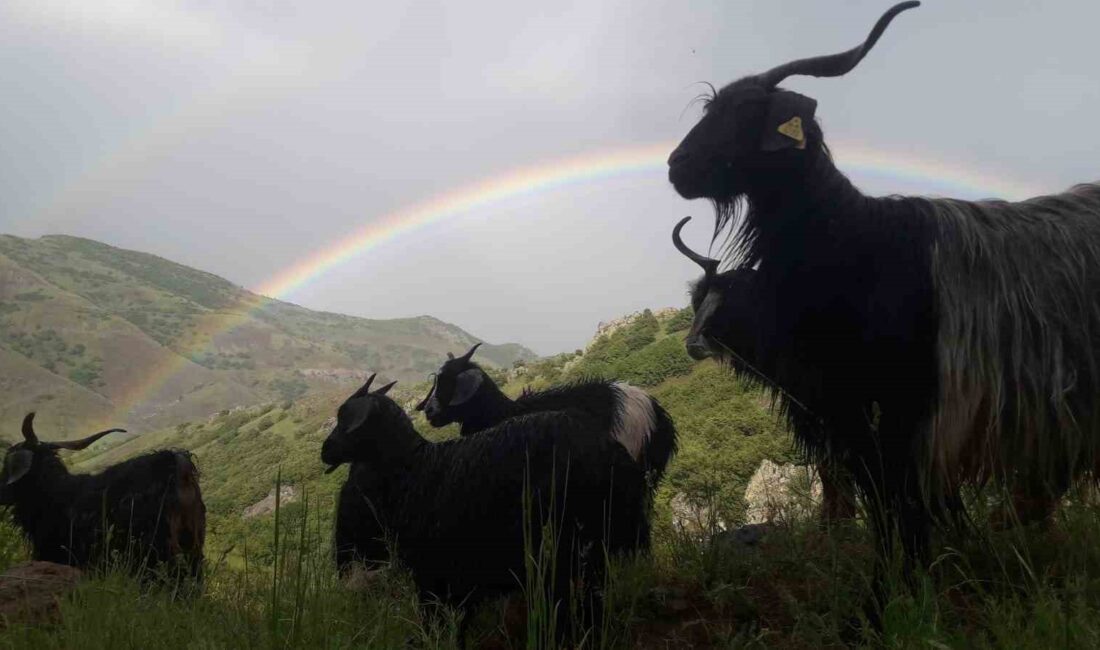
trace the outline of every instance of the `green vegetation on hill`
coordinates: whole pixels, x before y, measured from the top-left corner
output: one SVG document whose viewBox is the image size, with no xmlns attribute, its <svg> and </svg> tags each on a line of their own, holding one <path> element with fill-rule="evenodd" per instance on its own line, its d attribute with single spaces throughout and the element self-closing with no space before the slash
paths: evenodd
<svg viewBox="0 0 1100 650">
<path fill-rule="evenodd" d="M 682 353 L 683 311 L 658 316 L 647 312 L 596 339 L 586 352 L 516 362 L 510 371 L 490 370 L 509 394 L 593 375 L 643 382 L 676 421 L 682 444 L 657 495 L 653 556 L 617 563 L 607 585 L 608 613 L 604 629 L 592 631 L 585 648 L 825 648 L 867 644 L 872 647 L 1091 648 L 1100 646 L 1100 549 L 1092 541 L 1100 532 L 1100 506 L 1086 494 L 1074 495 L 1050 530 L 981 530 L 977 541 L 946 539 L 938 559 L 909 592 L 892 573 L 881 632 L 858 624 L 870 592 L 872 547 L 861 522 L 822 529 L 814 519 L 790 520 L 769 531 L 758 544 L 746 545 L 729 532 L 746 517 L 745 487 L 762 460 L 798 462 L 787 433 L 771 408 L 769 398 L 713 362 L 694 363 Z M 141 434 L 115 446 L 102 443 L 69 459 L 81 471 L 93 470 L 146 450 L 171 446 L 192 449 L 200 467 L 209 517 L 208 559 L 211 567 L 204 595 L 193 601 L 179 601 L 160 591 L 144 592 L 133 580 L 112 571 L 88 580 L 63 603 L 63 623 L 47 628 L 16 627 L 0 633 L 0 648 L 369 647 L 455 648 L 454 617 L 426 618 L 418 611 L 407 575 L 396 569 L 354 579 L 355 589 L 334 577 L 329 552 L 334 496 L 346 473 L 323 474 L 318 451 L 332 424 L 335 410 L 351 386 L 275 402 L 224 410 L 210 418 Z M 471 629 L 471 647 L 537 647 L 524 624 L 521 597 L 481 608 Z M 11 527 L 0 525 L 0 569 L 26 554 Z M 427 383 L 399 384 L 392 395 L 408 409 L 426 393 Z M 432 431 L 419 415 L 413 422 L 429 439 L 457 436 L 454 427 Z M 981 500 L 976 500 L 975 522 L 987 521 Z M 683 521 L 685 508 L 699 515 L 698 524 Z M 528 615 L 542 610 L 529 602 Z"/>
<path fill-rule="evenodd" d="M 117 408 L 98 410 L 75 431 L 65 422 L 48 422 L 60 436 L 75 435 L 88 428 L 121 424 L 134 429 L 158 428 L 205 417 L 222 409 L 274 399 L 293 399 L 314 391 L 351 385 L 368 371 L 403 380 L 419 380 L 438 365 L 439 357 L 471 346 L 477 339 L 459 328 L 428 316 L 386 320 L 374 320 L 314 311 L 250 293 L 221 278 L 145 253 L 125 250 L 77 237 L 49 236 L 33 240 L 0 235 L 0 349 L 13 354 L 0 356 L 0 374 L 13 378 L 12 388 L 0 403 L 0 436 L 10 439 L 24 413 L 49 401 L 87 389 Z M 515 344 L 485 345 L 479 355 L 489 366 L 508 367 L 517 360 L 535 357 L 529 350 Z M 17 382 L 27 366 L 5 362 L 19 356 L 53 376 L 49 381 Z M 135 405 L 128 402 L 134 394 L 141 398 Z"/>
</svg>

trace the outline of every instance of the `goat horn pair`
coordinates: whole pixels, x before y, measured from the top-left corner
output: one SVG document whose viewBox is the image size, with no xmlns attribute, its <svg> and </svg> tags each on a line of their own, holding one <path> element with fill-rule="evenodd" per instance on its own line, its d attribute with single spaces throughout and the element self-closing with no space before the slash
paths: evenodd
<svg viewBox="0 0 1100 650">
<path fill-rule="evenodd" d="M 791 75 L 804 75 L 820 77 L 834 77 L 843 75 L 853 69 L 872 48 L 893 19 L 902 12 L 920 5 L 920 1 L 913 0 L 897 4 L 884 13 L 876 23 L 868 36 L 862 44 L 844 52 L 792 61 L 776 67 L 756 77 L 764 88 L 772 88 Z"/>
<path fill-rule="evenodd" d="M 35 412 L 30 412 L 25 417 L 22 424 L 22 433 L 25 440 L 29 445 L 41 445 L 50 449 L 82 450 L 106 435 L 116 432 L 126 432 L 125 429 L 117 428 L 113 428 L 99 432 L 78 440 L 55 442 L 40 442 L 33 428 L 33 421 L 35 416 Z"/>
<path fill-rule="evenodd" d="M 367 394 L 372 383 L 376 377 L 378 373 L 372 373 L 368 378 L 364 384 L 350 397 L 353 398 L 357 398 Z"/>
<path fill-rule="evenodd" d="M 712 276 L 717 270 L 719 261 L 699 254 L 691 250 L 683 241 L 681 237 L 681 232 L 684 225 L 692 218 L 688 216 L 681 220 L 674 228 L 672 236 L 674 245 L 678 251 L 702 267 L 707 276 Z"/>
<path fill-rule="evenodd" d="M 363 386 L 360 387 L 349 399 L 361 397 L 369 393 L 369 389 L 378 374 L 373 372 L 368 378 Z M 394 381 L 377 390 L 374 394 L 385 395 L 398 381 Z"/>
</svg>

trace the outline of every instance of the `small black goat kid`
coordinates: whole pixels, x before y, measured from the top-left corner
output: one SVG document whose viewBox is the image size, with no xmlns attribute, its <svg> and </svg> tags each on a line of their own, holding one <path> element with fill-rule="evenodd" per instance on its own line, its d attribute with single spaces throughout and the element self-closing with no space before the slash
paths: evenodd
<svg viewBox="0 0 1100 650">
<path fill-rule="evenodd" d="M 651 491 L 655 490 L 677 448 L 676 430 L 672 421 L 657 401 L 639 388 L 620 382 L 589 380 L 567 384 L 536 392 L 525 391 L 516 401 L 508 398 L 483 369 L 471 359 L 480 342 L 463 355 L 457 358 L 450 354 L 436 375 L 432 388 L 415 409 L 423 411 L 432 427 L 441 427 L 457 421 L 461 426 L 461 435 L 467 436 L 497 425 L 507 419 L 531 413 L 567 409 L 580 409 L 600 421 L 600 430 L 619 442 L 645 470 Z"/>
<path fill-rule="evenodd" d="M 963 522 L 959 486 L 994 479 L 1053 504 L 1076 478 L 1100 465 L 1100 184 L 1079 185 L 1064 193 L 1016 202 L 865 196 L 835 167 L 814 116 L 817 101 L 776 86 L 792 75 L 839 77 L 856 67 L 897 14 L 920 4 L 904 1 L 883 14 L 863 44 L 840 54 L 797 60 L 731 83 L 710 99 L 703 117 L 669 156 L 669 179 L 681 197 L 710 199 L 717 208 L 717 230 L 732 225 L 729 255 L 734 266 L 755 269 L 756 349 L 775 351 L 768 378 L 825 422 L 794 427 L 802 445 L 820 459 L 839 458 L 853 473 L 862 493 L 873 502 L 874 525 L 885 552 L 896 531 L 910 560 L 927 560 L 932 524 Z"/>
<path fill-rule="evenodd" d="M 402 408 L 385 395 L 389 385 L 371 394 L 369 381 L 338 409 L 336 425 L 321 449 L 321 460 L 332 468 L 348 462 L 372 478 L 362 486 L 382 525 L 395 538 L 398 558 L 410 569 L 424 604 L 436 598 L 453 605 L 472 606 L 483 599 L 519 589 L 526 573 L 525 548 L 538 552 L 546 522 L 556 527 L 554 572 L 548 579 L 552 602 L 565 598 L 572 580 L 580 578 L 586 595 L 582 601 L 594 618 L 601 614 L 598 592 L 604 573 L 604 553 L 636 548 L 649 535 L 645 475 L 623 446 L 608 437 L 593 434 L 600 424 L 581 409 L 541 412 L 511 418 L 476 435 L 435 443 L 421 437 Z M 564 616 L 568 606 L 557 610 Z"/>
<path fill-rule="evenodd" d="M 97 565 L 110 560 L 116 553 L 136 571 L 152 570 L 172 562 L 182 562 L 177 568 L 196 578 L 201 578 L 205 532 L 205 511 L 198 480 L 198 472 L 187 451 L 160 450 L 114 465 L 95 475 L 70 474 L 57 454 L 58 450 L 82 450 L 103 436 L 123 429 L 110 429 L 73 442 L 41 442 L 33 429 L 34 412 L 26 416 L 21 427 L 24 441 L 8 447 L 0 480 L 0 504 L 12 506 L 14 519 L 31 541 L 34 559 L 82 567 Z"/>
</svg>

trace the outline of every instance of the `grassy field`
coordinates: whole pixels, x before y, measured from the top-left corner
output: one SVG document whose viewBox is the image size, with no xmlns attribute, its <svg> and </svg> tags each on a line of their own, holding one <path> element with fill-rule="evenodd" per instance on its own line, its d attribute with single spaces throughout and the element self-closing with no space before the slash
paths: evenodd
<svg viewBox="0 0 1100 650">
<path fill-rule="evenodd" d="M 584 648 L 803 648 L 842 647 L 849 644 L 909 648 L 1095 648 L 1100 641 L 1100 615 L 1098 587 L 1097 514 L 1092 506 L 1065 507 L 1052 531 L 1025 530 L 992 534 L 963 548 L 941 547 L 941 555 L 914 592 L 896 590 L 885 605 L 882 631 L 852 625 L 868 595 L 870 550 L 865 532 L 858 524 L 823 531 L 810 522 L 779 527 L 756 546 L 746 547 L 721 537 L 709 538 L 678 533 L 658 535 L 652 557 L 616 565 L 609 578 L 607 626 L 589 632 Z M 305 508 L 302 517 L 280 521 L 278 542 L 272 525 L 273 562 L 248 562 L 234 569 L 212 555 L 205 594 L 193 599 L 178 598 L 168 590 L 144 590 L 122 573 L 108 572 L 87 580 L 63 604 L 63 622 L 53 627 L 12 628 L 0 633 L 0 648 L 456 648 L 456 621 L 453 611 L 426 617 L 419 610 L 407 575 L 395 568 L 342 584 L 334 575 L 327 552 L 328 528 Z M 470 647 L 513 648 L 543 647 L 524 621 L 547 616 L 518 596 L 481 607 L 469 634 Z M 22 555 L 10 529 L 3 529 L 4 561 L 10 563 Z"/>
</svg>

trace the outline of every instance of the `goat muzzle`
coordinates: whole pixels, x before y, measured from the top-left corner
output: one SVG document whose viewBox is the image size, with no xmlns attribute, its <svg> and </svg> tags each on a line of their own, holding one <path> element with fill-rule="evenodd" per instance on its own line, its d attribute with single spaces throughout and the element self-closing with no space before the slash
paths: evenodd
<svg viewBox="0 0 1100 650">
<path fill-rule="evenodd" d="M 703 341 L 701 337 L 689 337 L 685 342 L 686 353 L 693 359 L 699 361 L 715 356 L 709 346 Z"/>
</svg>

